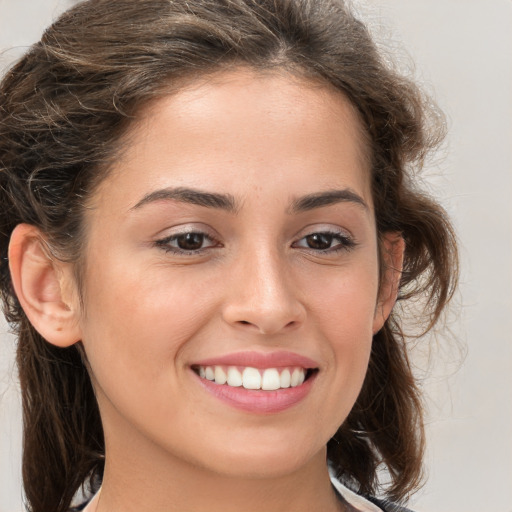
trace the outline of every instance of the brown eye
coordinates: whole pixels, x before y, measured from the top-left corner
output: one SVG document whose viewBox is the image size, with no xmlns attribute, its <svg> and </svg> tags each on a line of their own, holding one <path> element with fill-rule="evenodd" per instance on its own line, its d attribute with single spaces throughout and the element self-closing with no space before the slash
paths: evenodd
<svg viewBox="0 0 512 512">
<path fill-rule="evenodd" d="M 309 248 L 320 250 L 325 250 L 331 248 L 334 238 L 332 234 L 326 233 L 316 233 L 305 237 L 306 242 Z"/>
<path fill-rule="evenodd" d="M 217 247 L 219 243 L 206 233 L 193 231 L 175 234 L 174 234 L 161 240 L 156 241 L 156 245 L 168 252 L 184 256 L 196 253 L 198 253 L 211 248 Z"/>
<path fill-rule="evenodd" d="M 331 254 L 344 250 L 349 250 L 355 247 L 356 243 L 351 236 L 341 232 L 319 231 L 305 236 L 293 244 L 293 247 L 308 249 L 320 253 Z"/>
<path fill-rule="evenodd" d="M 185 233 L 187 234 L 180 235 L 175 238 L 178 248 L 188 251 L 192 251 L 201 249 L 203 245 L 205 236 L 201 233 Z"/>
</svg>

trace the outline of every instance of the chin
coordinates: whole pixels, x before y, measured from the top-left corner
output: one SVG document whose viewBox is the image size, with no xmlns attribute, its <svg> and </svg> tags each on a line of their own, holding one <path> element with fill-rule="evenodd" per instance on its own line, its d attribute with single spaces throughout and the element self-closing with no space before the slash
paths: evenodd
<svg viewBox="0 0 512 512">
<path fill-rule="evenodd" d="M 260 440 L 257 442 L 240 445 L 231 444 L 223 449 L 219 450 L 210 450 L 208 460 L 203 468 L 232 478 L 249 479 L 280 478 L 298 471 L 306 466 L 314 459 L 320 458 L 325 464 L 326 456 L 326 446 L 312 447 L 306 451 L 304 444 L 291 439 L 277 443 L 270 442 L 264 443 Z M 299 445 L 303 449 L 296 449 Z M 211 464 L 215 460 L 215 465 Z"/>
</svg>

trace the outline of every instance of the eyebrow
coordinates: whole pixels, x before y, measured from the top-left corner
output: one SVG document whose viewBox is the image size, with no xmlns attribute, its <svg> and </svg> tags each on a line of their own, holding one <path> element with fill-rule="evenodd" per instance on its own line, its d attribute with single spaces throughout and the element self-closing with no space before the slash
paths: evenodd
<svg viewBox="0 0 512 512">
<path fill-rule="evenodd" d="M 338 189 L 305 195 L 297 199 L 292 203 L 290 210 L 291 213 L 299 213 L 343 202 L 350 202 L 363 207 L 363 209 L 368 210 L 368 206 L 361 196 L 349 189 L 336 190 Z"/>
<path fill-rule="evenodd" d="M 134 206 L 129 210 L 136 210 L 147 204 L 162 200 L 172 200 L 192 204 L 209 208 L 213 208 L 225 210 L 232 213 L 236 213 L 239 209 L 235 198 L 229 194 L 211 193 L 189 188 L 178 187 L 176 188 L 168 188 L 157 190 L 146 195 Z"/>
<path fill-rule="evenodd" d="M 162 200 L 172 200 L 196 205 L 211 208 L 221 209 L 231 213 L 237 213 L 239 210 L 239 205 L 234 197 L 229 194 L 213 193 L 190 188 L 177 187 L 160 189 L 147 194 L 134 206 L 129 210 L 136 210 L 147 204 Z M 293 201 L 287 212 L 292 214 L 304 212 L 342 202 L 350 202 L 360 206 L 367 210 L 368 206 L 361 196 L 349 189 L 342 189 L 340 190 L 330 190 L 311 194 L 303 196 Z"/>
</svg>

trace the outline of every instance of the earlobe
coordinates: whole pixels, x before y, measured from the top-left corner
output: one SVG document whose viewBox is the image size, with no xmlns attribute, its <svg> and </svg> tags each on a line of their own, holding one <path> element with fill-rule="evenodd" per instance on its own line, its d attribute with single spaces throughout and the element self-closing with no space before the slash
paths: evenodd
<svg viewBox="0 0 512 512">
<path fill-rule="evenodd" d="M 382 271 L 383 273 L 379 293 L 379 297 L 374 317 L 373 332 L 375 334 L 381 329 L 389 316 L 397 299 L 402 272 L 404 254 L 405 250 L 405 241 L 399 232 L 390 232 L 383 235 L 381 241 L 382 246 L 381 250 L 383 266 Z"/>
<path fill-rule="evenodd" d="M 69 265 L 58 260 L 50 255 L 43 235 L 36 227 L 26 224 L 20 224 L 13 230 L 9 247 L 9 263 L 12 281 L 16 295 L 22 307 L 30 322 L 43 338 L 56 346 L 65 347 L 72 345 L 81 339 L 78 319 L 77 302 L 70 291 L 74 289 L 71 270 Z"/>
</svg>

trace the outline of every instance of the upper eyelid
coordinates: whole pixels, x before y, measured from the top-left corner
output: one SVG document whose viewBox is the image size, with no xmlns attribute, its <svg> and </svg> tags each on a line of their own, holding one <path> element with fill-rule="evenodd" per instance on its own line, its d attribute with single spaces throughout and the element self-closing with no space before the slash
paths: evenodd
<svg viewBox="0 0 512 512">
<path fill-rule="evenodd" d="M 221 237 L 217 233 L 217 231 L 204 225 L 200 226 L 186 225 L 177 227 L 176 231 L 171 231 L 176 228 L 166 228 L 155 235 L 154 239 L 165 239 L 187 234 L 190 233 L 195 233 L 202 234 L 215 239 Z M 327 226 L 309 226 L 300 229 L 292 238 L 299 239 L 317 233 L 326 233 L 354 238 L 354 236 L 348 229 L 339 227 Z"/>
<path fill-rule="evenodd" d="M 190 233 L 196 233 L 205 235 L 213 239 L 219 238 L 216 231 L 209 227 L 203 224 L 196 225 L 192 223 L 177 226 L 169 227 L 159 231 L 153 238 L 157 240 L 167 239 Z"/>
<path fill-rule="evenodd" d="M 355 236 L 348 229 L 337 226 L 329 225 L 322 225 L 314 224 L 301 229 L 295 236 L 295 239 L 301 239 L 307 236 L 317 233 L 327 233 L 335 235 L 343 236 L 350 239 L 355 240 Z"/>
</svg>

